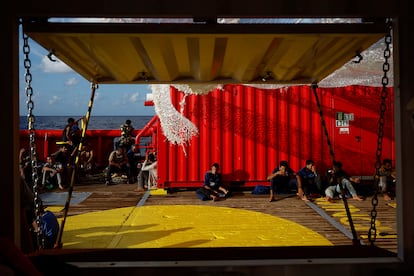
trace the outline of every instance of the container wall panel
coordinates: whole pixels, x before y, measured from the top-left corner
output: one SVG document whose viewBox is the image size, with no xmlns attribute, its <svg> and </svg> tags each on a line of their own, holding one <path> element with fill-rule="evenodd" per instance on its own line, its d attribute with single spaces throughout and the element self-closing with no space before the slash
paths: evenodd
<svg viewBox="0 0 414 276">
<path fill-rule="evenodd" d="M 199 136 L 193 138 L 185 149 L 186 155 L 180 146 L 165 143 L 165 137 L 158 139 L 159 143 L 169 144 L 159 147 L 158 158 L 168 160 L 165 164 L 167 170 L 159 170 L 160 181 L 171 187 L 196 187 L 202 184 L 204 173 L 209 170 L 213 162 L 219 162 L 224 181 L 252 186 L 258 183 L 267 183 L 266 177 L 281 160 L 287 160 L 293 169 L 297 170 L 304 166 L 306 159 L 313 159 L 322 173 L 332 164 L 326 136 L 321 123 L 321 119 L 312 90 L 309 86 L 298 86 L 280 89 L 262 89 L 239 85 L 225 85 L 222 90 L 218 89 L 204 95 L 187 95 L 184 114 L 196 125 L 199 131 Z M 372 176 L 377 139 L 378 119 L 381 88 L 351 86 L 343 88 L 317 89 L 317 94 L 319 98 L 328 134 L 336 159 L 342 161 L 346 170 L 353 175 Z M 390 89 L 383 146 L 384 157 L 394 157 L 394 144 L 392 90 Z M 179 103 L 184 93 L 171 88 L 172 103 L 179 111 Z"/>
</svg>

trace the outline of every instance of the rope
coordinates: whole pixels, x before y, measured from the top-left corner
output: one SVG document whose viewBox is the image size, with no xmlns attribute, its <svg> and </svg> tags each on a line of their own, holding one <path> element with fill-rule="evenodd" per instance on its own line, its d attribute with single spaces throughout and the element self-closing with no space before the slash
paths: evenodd
<svg viewBox="0 0 414 276">
<path fill-rule="evenodd" d="M 71 199 L 73 191 L 74 184 L 76 177 L 75 177 L 78 170 L 81 151 L 84 141 L 92 109 L 94 97 L 97 86 L 98 85 L 93 83 L 91 86 L 91 95 L 90 100 L 88 105 L 88 109 L 85 118 L 85 123 L 82 132 L 81 139 L 79 144 L 75 161 L 75 167 L 72 172 L 70 185 L 69 185 L 67 198 L 65 204 L 64 211 L 63 209 L 64 214 L 57 238 L 56 245 L 55 243 L 55 248 L 62 248 L 62 243 L 61 241 L 66 220 L 69 209 Z"/>
<path fill-rule="evenodd" d="M 323 115 L 322 109 L 321 106 L 317 92 L 317 85 L 312 83 L 311 88 L 312 88 L 315 99 L 320 117 L 321 121 L 321 124 L 326 138 L 329 151 L 332 163 L 334 166 L 335 161 L 335 157 L 331 142 L 329 136 L 325 121 Z M 352 241 L 353 241 L 353 245 L 360 245 L 360 242 L 357 236 L 357 235 L 349 208 L 347 200 L 345 196 L 345 191 L 343 187 L 342 183 L 339 184 L 340 187 L 342 198 L 346 212 L 348 220 L 351 230 L 353 238 Z"/>
<path fill-rule="evenodd" d="M 327 142 L 328 147 L 332 163 L 332 165 L 335 161 L 335 158 L 334 151 L 333 151 L 331 143 L 327 129 L 325 120 L 324 119 L 322 110 L 321 106 L 317 92 L 316 88 L 318 87 L 317 84 L 312 84 L 311 87 L 313 91 L 319 114 L 320 115 L 321 123 Z"/>
</svg>

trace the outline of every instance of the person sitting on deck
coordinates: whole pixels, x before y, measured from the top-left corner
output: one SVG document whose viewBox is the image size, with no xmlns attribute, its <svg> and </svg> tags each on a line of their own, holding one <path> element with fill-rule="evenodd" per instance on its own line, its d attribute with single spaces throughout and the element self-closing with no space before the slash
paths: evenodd
<svg viewBox="0 0 414 276">
<path fill-rule="evenodd" d="M 20 174 L 23 179 L 28 183 L 31 184 L 32 182 L 32 170 L 31 161 L 30 150 L 25 148 L 21 148 L 19 154 L 19 162 Z"/>
<path fill-rule="evenodd" d="M 317 173 L 315 165 L 313 160 L 307 159 L 304 167 L 298 171 L 298 175 L 300 179 L 298 182 L 298 196 L 309 198 L 314 197 L 319 197 L 321 193 L 321 178 L 319 173 Z"/>
<path fill-rule="evenodd" d="M 83 176 L 93 175 L 95 168 L 95 159 L 94 152 L 89 142 L 85 142 L 82 146 L 81 152 L 80 154 L 79 163 L 80 175 Z"/>
<path fill-rule="evenodd" d="M 347 191 L 353 199 L 359 201 L 364 200 L 359 196 L 358 196 L 356 191 L 351 182 L 351 181 L 360 182 L 359 178 L 350 177 L 342 168 L 342 163 L 338 161 L 334 161 L 332 169 L 328 170 L 328 186 L 325 190 L 326 201 L 333 202 L 335 195 L 339 195 L 341 197 L 346 196 Z"/>
<path fill-rule="evenodd" d="M 65 143 L 60 145 L 60 147 L 58 151 L 52 154 L 52 156 L 54 159 L 56 163 L 56 167 L 62 178 L 62 184 L 61 182 L 62 187 L 68 186 L 70 183 L 74 166 L 73 159 L 70 152 L 69 151 L 69 147 L 71 147 L 67 144 Z"/>
<path fill-rule="evenodd" d="M 124 147 L 120 145 L 118 145 L 116 150 L 112 151 L 110 154 L 108 159 L 109 163 L 106 173 L 106 185 L 113 185 L 112 178 L 112 173 L 125 173 L 127 174 L 128 184 L 130 180 L 129 169 L 129 162 Z"/>
<path fill-rule="evenodd" d="M 49 155 L 46 159 L 46 163 L 43 165 L 42 170 L 43 175 L 42 180 L 42 186 L 43 188 L 52 189 L 56 187 L 57 186 L 61 189 L 65 189 L 62 185 L 62 180 L 61 175 L 59 171 L 53 156 Z"/>
<path fill-rule="evenodd" d="M 129 150 L 127 152 L 127 156 L 129 161 L 130 175 L 131 179 L 131 183 L 135 183 L 137 180 L 138 176 L 141 171 L 142 163 L 143 158 L 142 158 L 139 146 L 139 144 L 133 144 Z"/>
<path fill-rule="evenodd" d="M 219 163 L 213 163 L 211 169 L 211 170 L 205 173 L 203 187 L 196 190 L 197 196 L 202 200 L 211 200 L 216 201 L 220 199 L 229 195 L 229 190 L 225 188 L 222 184 L 222 179 L 221 174 L 217 171 L 219 171 Z"/>
<path fill-rule="evenodd" d="M 154 152 L 147 152 L 146 157 L 146 158 L 142 164 L 140 172 L 138 176 L 138 185 L 137 189 L 134 190 L 138 192 L 139 192 L 143 191 L 148 188 L 154 187 L 155 189 L 157 186 L 157 181 L 158 177 L 157 172 L 157 164 L 156 153 Z"/>
<path fill-rule="evenodd" d="M 41 228 L 43 236 L 43 244 L 42 249 L 53 249 L 56 244 L 60 227 L 58 220 L 55 214 L 49 210 L 45 210 L 42 203 L 41 203 L 39 207 L 41 223 Z M 34 240 L 39 230 L 36 220 L 32 221 L 33 236 Z M 40 248 L 35 248 L 38 249 Z"/>
<path fill-rule="evenodd" d="M 392 163 L 391 159 L 387 158 L 385 158 L 382 163 L 381 167 L 379 169 L 379 175 L 375 175 L 376 179 L 380 178 L 379 179 L 379 187 L 380 191 L 383 195 L 384 200 L 388 201 L 395 197 L 396 179 L 396 172 L 392 167 Z"/>
<path fill-rule="evenodd" d="M 267 180 L 270 180 L 270 195 L 269 202 L 275 201 L 275 197 L 276 193 L 288 193 L 290 189 L 294 182 L 298 182 L 294 184 L 298 186 L 298 195 L 303 200 L 307 201 L 306 195 L 304 196 L 299 176 L 297 176 L 295 172 L 289 166 L 287 161 L 280 161 L 279 167 L 275 168 L 272 172 L 267 178 Z"/>
</svg>

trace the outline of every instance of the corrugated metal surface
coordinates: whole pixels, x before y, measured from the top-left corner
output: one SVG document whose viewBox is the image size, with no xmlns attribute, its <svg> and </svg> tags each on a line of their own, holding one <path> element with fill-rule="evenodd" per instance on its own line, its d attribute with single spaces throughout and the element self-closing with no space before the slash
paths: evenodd
<svg viewBox="0 0 414 276">
<path fill-rule="evenodd" d="M 224 180 L 248 186 L 263 182 L 280 160 L 288 160 L 293 169 L 297 170 L 304 166 L 305 160 L 310 158 L 315 160 L 320 171 L 324 172 L 331 164 L 331 160 L 325 136 L 322 130 L 321 121 L 312 90 L 307 86 L 296 86 L 284 89 L 268 90 L 239 85 L 226 85 L 222 91 L 216 90 L 204 96 L 187 96 L 184 114 L 199 128 L 199 136 L 193 138 L 185 153 L 181 147 L 168 143 L 163 135 L 159 135 L 158 146 L 158 167 L 160 187 L 185 187 L 201 185 L 205 171 L 209 170 L 212 162 L 220 162 Z M 334 89 L 317 89 L 327 127 L 336 158 L 344 164 L 344 168 L 353 175 L 373 175 L 377 140 L 378 119 L 381 88 L 354 86 Z M 393 101 L 393 90 L 389 89 L 390 93 L 387 104 L 385 135 L 383 141 L 383 157 L 394 158 Z M 178 109 L 183 93 L 171 88 L 172 101 Z M 345 114 L 348 121 L 344 120 L 337 121 L 337 117 Z"/>
<path fill-rule="evenodd" d="M 260 82 L 269 73 L 268 83 L 310 84 L 319 82 L 376 42 L 384 35 L 384 24 L 365 23 L 333 24 L 162 24 L 104 23 L 50 23 L 32 21 L 25 24 L 25 31 L 33 40 L 56 56 L 87 80 L 99 83 L 197 83 L 201 82 L 226 83 L 241 83 Z"/>
</svg>

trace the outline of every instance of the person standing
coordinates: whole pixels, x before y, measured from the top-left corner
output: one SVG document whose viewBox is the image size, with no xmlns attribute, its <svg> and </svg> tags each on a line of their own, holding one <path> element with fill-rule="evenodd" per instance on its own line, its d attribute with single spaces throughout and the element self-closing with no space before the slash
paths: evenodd
<svg viewBox="0 0 414 276">
<path fill-rule="evenodd" d="M 120 126 L 121 136 L 119 140 L 119 145 L 124 147 L 127 150 L 129 150 L 134 143 L 133 132 L 135 130 L 132 124 L 131 120 L 127 119 L 124 124 L 123 124 Z"/>
<path fill-rule="evenodd" d="M 82 134 L 81 130 L 78 125 L 78 121 L 82 119 L 82 118 L 75 120 L 75 119 L 71 117 L 67 119 L 67 123 L 63 130 L 62 137 L 62 141 L 65 142 L 69 145 L 69 151 L 73 159 L 74 157 L 77 152 L 77 148 L 79 145 L 81 138 Z"/>
</svg>

